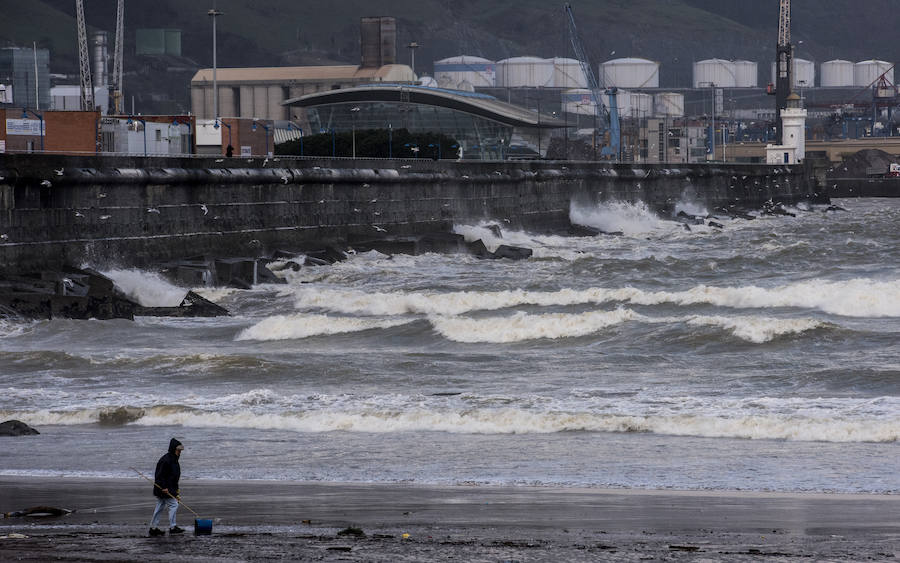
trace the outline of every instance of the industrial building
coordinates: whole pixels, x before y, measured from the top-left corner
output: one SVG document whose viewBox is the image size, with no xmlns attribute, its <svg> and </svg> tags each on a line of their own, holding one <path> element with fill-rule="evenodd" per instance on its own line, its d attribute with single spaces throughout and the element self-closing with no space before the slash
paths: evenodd
<svg viewBox="0 0 900 563">
<path fill-rule="evenodd" d="M 4 90 L 12 91 L 11 99 L 7 103 L 14 106 L 31 108 L 39 110 L 50 108 L 50 88 L 49 51 L 45 49 L 7 47 L 0 49 L 0 84 L 5 86 Z"/>
<path fill-rule="evenodd" d="M 307 131 L 324 132 L 370 129 L 405 129 L 411 132 L 430 132 L 441 133 L 453 138 L 459 143 L 457 156 L 469 159 L 537 158 L 546 155 L 553 131 L 565 129 L 567 123 L 553 116 L 536 113 L 483 94 L 401 84 L 372 85 L 309 94 L 287 101 L 293 118 Z M 421 147 L 409 147 L 409 153 L 394 155 L 400 157 L 414 157 Z"/>
<path fill-rule="evenodd" d="M 375 83 L 415 83 L 417 78 L 409 65 L 396 64 L 396 21 L 389 17 L 362 18 L 360 26 L 361 54 L 361 65 L 205 69 L 199 70 L 191 80 L 191 104 L 193 113 L 201 119 L 214 119 L 220 116 L 277 120 L 288 120 L 288 115 L 283 103 L 287 100 L 314 93 L 355 87 Z M 218 102 L 218 112 L 213 106 Z"/>
<path fill-rule="evenodd" d="M 414 83 L 415 79 L 409 66 L 392 64 L 379 67 L 365 67 L 348 65 L 332 66 L 238 68 L 217 69 L 217 80 L 219 116 L 281 120 L 289 119 L 283 103 L 287 100 L 308 94 L 354 87 L 374 83 Z M 197 72 L 191 81 L 192 112 L 200 119 L 212 119 L 216 117 L 213 107 L 213 69 L 204 69 Z"/>
</svg>

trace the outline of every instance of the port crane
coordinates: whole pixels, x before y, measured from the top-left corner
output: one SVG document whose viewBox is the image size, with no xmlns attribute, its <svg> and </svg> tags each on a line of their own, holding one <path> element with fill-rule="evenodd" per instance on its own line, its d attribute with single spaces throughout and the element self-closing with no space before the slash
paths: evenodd
<svg viewBox="0 0 900 563">
<path fill-rule="evenodd" d="M 787 100 L 792 88 L 792 60 L 793 54 L 791 42 L 791 5 L 790 0 L 780 0 L 779 16 L 778 37 L 776 48 L 776 81 L 775 85 L 776 107 L 776 144 L 783 145 L 783 127 L 781 113 L 787 106 Z"/>
<path fill-rule="evenodd" d="M 566 3 L 565 10 L 567 17 L 570 40 L 576 57 L 587 81 L 593 100 L 595 125 L 594 130 L 595 139 L 594 143 L 596 147 L 596 138 L 600 132 L 599 124 L 608 124 L 609 138 L 609 144 L 601 149 L 601 155 L 619 160 L 620 150 L 620 129 L 617 102 L 617 89 L 613 87 L 602 89 L 591 66 L 579 34 L 577 30 L 574 13 L 570 4 Z M 600 93 L 605 93 L 609 100 L 609 107 L 604 106 Z"/>
<path fill-rule="evenodd" d="M 91 74 L 86 29 L 85 24 L 83 0 L 76 0 L 76 19 L 80 72 L 80 99 L 82 111 L 93 111 L 95 107 L 94 100 L 94 93 Z"/>
<path fill-rule="evenodd" d="M 112 81 L 113 110 L 115 114 L 122 114 L 123 84 L 123 65 L 124 43 L 124 0 L 118 0 L 117 4 L 116 27 L 114 59 Z"/>
</svg>

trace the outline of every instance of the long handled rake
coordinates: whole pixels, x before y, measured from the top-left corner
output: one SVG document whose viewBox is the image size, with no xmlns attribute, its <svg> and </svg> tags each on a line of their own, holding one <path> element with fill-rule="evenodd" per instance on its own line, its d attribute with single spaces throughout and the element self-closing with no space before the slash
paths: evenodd
<svg viewBox="0 0 900 563">
<path fill-rule="evenodd" d="M 194 531 L 195 535 L 210 535 L 212 531 L 212 519 L 202 519 L 199 514 L 192 509 L 182 501 L 168 491 L 163 489 L 159 484 L 136 469 L 135 467 L 130 468 L 146 480 L 151 483 L 157 488 L 162 491 L 190 512 L 195 516 L 194 527 Z"/>
</svg>

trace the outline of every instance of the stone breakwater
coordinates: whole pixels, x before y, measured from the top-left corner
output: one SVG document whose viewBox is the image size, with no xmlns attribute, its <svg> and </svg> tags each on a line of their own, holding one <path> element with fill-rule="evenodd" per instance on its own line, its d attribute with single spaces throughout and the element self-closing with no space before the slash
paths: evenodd
<svg viewBox="0 0 900 563">
<path fill-rule="evenodd" d="M 662 213 L 671 212 L 678 201 L 702 204 L 711 210 L 734 207 L 759 208 L 769 201 L 788 204 L 805 200 L 821 200 L 819 187 L 810 171 L 800 167 L 753 165 L 649 165 L 546 161 L 524 162 L 468 162 L 417 160 L 378 160 L 262 158 L 245 159 L 125 157 L 8 154 L 0 156 L 0 272 L 52 269 L 64 264 L 111 264 L 137 267 L 199 255 L 230 256 L 261 256 L 274 250 L 320 248 L 323 244 L 380 235 L 403 236 L 449 231 L 454 223 L 490 220 L 537 231 L 559 231 L 568 228 L 570 205 L 614 201 L 643 202 Z"/>
</svg>

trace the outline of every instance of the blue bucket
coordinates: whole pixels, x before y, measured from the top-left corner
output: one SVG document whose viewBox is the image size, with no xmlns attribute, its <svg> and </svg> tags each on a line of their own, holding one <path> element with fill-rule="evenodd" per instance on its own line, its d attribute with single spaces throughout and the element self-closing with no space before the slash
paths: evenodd
<svg viewBox="0 0 900 563">
<path fill-rule="evenodd" d="M 212 531 L 213 519 L 195 519 L 194 528 L 194 535 L 211 535 Z"/>
</svg>

